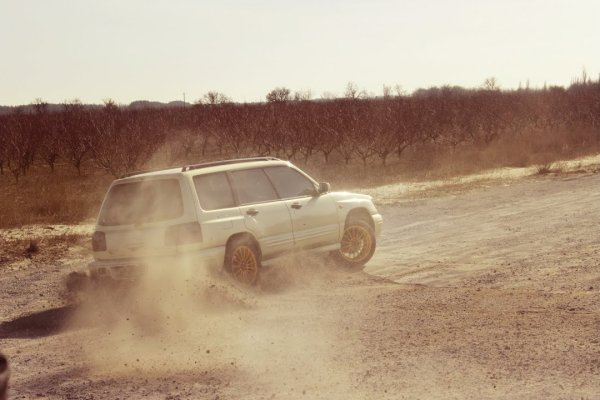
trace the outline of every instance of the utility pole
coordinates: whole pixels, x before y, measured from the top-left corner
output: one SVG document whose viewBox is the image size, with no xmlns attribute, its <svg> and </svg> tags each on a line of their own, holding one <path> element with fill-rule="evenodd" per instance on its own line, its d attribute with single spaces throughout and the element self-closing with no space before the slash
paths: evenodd
<svg viewBox="0 0 600 400">
<path fill-rule="evenodd" d="M 185 92 L 183 92 L 183 106 L 185 109 L 186 101 L 185 96 Z"/>
</svg>

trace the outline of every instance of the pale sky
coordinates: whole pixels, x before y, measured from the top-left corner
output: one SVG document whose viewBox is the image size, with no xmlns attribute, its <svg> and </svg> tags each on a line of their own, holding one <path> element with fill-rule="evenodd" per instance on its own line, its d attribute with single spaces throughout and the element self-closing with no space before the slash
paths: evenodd
<svg viewBox="0 0 600 400">
<path fill-rule="evenodd" d="M 600 0 L 472 0 L 407 0 L 403 1 L 379 0 L 218 0 L 210 1 L 194 0 L 0 0 L 0 105 L 28 104 L 38 98 L 54 103 L 77 98 L 86 103 L 100 103 L 109 98 L 124 104 L 140 99 L 162 101 L 181 100 L 185 91 L 187 101 L 193 102 L 210 90 L 221 91 L 236 101 L 263 101 L 266 93 L 277 86 L 285 86 L 293 91 L 310 89 L 314 98 L 326 92 L 342 95 L 348 81 L 374 94 L 381 94 L 383 84 L 399 84 L 407 91 L 446 84 L 473 87 L 480 86 L 486 77 L 495 77 L 502 88 L 515 88 L 529 80 L 531 86 L 567 85 L 585 69 L 596 80 L 600 71 Z"/>
</svg>

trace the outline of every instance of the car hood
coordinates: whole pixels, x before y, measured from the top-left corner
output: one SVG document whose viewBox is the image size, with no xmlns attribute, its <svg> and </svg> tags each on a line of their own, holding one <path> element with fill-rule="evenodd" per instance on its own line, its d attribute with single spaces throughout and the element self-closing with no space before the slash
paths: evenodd
<svg viewBox="0 0 600 400">
<path fill-rule="evenodd" d="M 331 192 L 330 194 L 333 199 L 337 201 L 343 201 L 348 200 L 353 201 L 351 200 L 360 201 L 372 201 L 372 197 L 369 195 L 355 193 L 349 192 Z"/>
</svg>

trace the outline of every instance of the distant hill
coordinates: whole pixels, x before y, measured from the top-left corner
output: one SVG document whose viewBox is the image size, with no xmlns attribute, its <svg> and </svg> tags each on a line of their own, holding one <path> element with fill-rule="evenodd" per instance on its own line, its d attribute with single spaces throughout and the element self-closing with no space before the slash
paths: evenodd
<svg viewBox="0 0 600 400">
<path fill-rule="evenodd" d="M 140 100 L 131 102 L 129 105 L 119 105 L 119 107 L 133 109 L 144 109 L 151 108 L 155 109 L 166 108 L 171 108 L 188 106 L 191 104 L 180 101 L 173 101 L 166 103 L 154 101 Z M 30 113 L 34 111 L 34 105 L 28 104 L 29 105 L 9 106 L 4 106 L 0 105 L 0 115 L 5 115 L 14 113 L 19 109 L 26 113 Z M 49 103 L 47 107 L 50 112 L 58 112 L 63 110 L 63 104 L 62 104 Z M 102 105 L 96 104 L 84 104 L 83 106 L 87 108 L 97 108 L 102 107 Z"/>
<path fill-rule="evenodd" d="M 156 108 L 154 109 L 163 108 L 183 107 L 186 105 L 190 105 L 189 103 L 185 103 L 182 101 L 173 101 L 166 103 L 156 101 L 140 100 L 131 102 L 127 107 L 130 109 L 137 109 Z"/>
<path fill-rule="evenodd" d="M 23 112 L 28 113 L 34 111 L 34 106 L 30 104 L 31 105 L 11 106 L 0 106 L 0 115 L 4 115 L 13 113 L 17 111 L 18 109 L 22 109 Z M 62 109 L 62 104 L 48 104 L 48 110 L 51 112 L 56 112 Z"/>
</svg>

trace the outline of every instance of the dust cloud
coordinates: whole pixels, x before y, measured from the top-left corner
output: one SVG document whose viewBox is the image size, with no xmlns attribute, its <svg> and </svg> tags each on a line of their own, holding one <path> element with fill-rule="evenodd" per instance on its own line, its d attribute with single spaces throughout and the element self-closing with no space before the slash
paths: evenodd
<svg viewBox="0 0 600 400">
<path fill-rule="evenodd" d="M 170 379 L 175 382 L 218 380 L 224 393 L 243 386 L 245 393 L 228 393 L 234 397 L 270 394 L 287 398 L 308 393 L 336 397 L 350 388 L 350 378 L 332 350 L 340 327 L 335 324 L 336 310 L 323 309 L 322 297 L 337 273 L 321 260 L 304 254 L 287 258 L 275 266 L 263 268 L 257 285 L 253 287 L 240 285 L 227 275 L 222 268 L 202 265 L 195 259 L 183 257 L 175 261 L 162 262 L 149 251 L 142 260 L 145 267 L 135 282 L 106 285 L 91 285 L 72 321 L 72 325 L 92 327 L 93 333 L 80 345 L 91 374 L 114 378 Z M 114 224 L 124 224 L 143 219 L 158 220 L 173 218 L 166 210 L 175 210 L 182 207 L 177 198 L 142 182 L 136 186 L 111 190 L 114 194 L 106 200 L 98 220 Z M 138 202 L 133 207 L 132 198 Z"/>
<path fill-rule="evenodd" d="M 96 334 L 81 345 L 92 372 L 103 376 L 155 378 L 166 377 L 194 379 L 209 375 L 223 382 L 244 382 L 249 393 L 268 393 L 291 396 L 309 393 L 336 397 L 350 390 L 350 378 L 331 351 L 338 327 L 331 324 L 331 310 L 323 310 L 319 303 L 319 296 L 326 291 L 327 282 L 339 279 L 337 271 L 318 259 L 304 257 L 301 261 L 296 257 L 290 257 L 277 266 L 264 267 L 257 287 L 240 286 L 220 269 L 205 267 L 189 260 L 167 265 L 148 261 L 146 269 L 135 283 L 96 287 L 89 290 L 71 323 L 91 326 Z"/>
</svg>

